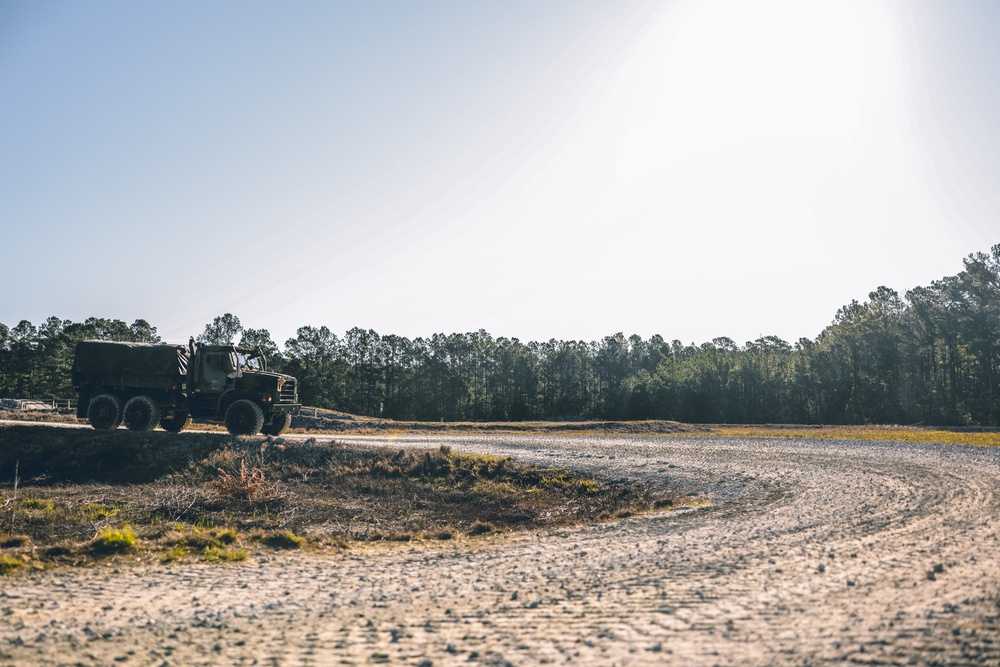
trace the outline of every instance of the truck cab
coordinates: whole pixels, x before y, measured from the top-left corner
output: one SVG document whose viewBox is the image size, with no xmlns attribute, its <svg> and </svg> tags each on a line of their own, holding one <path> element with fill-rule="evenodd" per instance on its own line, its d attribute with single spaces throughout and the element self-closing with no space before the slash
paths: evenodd
<svg viewBox="0 0 1000 667">
<path fill-rule="evenodd" d="M 226 345 L 201 345 L 196 346 L 189 369 L 188 386 L 197 413 L 213 412 L 222 417 L 233 433 L 282 432 L 293 414 L 299 408 L 296 381 L 293 377 L 267 371 L 267 361 L 260 349 Z"/>
</svg>

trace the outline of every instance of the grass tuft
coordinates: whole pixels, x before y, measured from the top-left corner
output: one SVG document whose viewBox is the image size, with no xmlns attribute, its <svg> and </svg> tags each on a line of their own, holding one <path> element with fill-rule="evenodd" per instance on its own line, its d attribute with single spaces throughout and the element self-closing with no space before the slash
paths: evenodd
<svg viewBox="0 0 1000 667">
<path fill-rule="evenodd" d="M 180 545 L 176 545 L 162 554 L 161 553 L 160 560 L 161 563 L 171 563 L 182 559 L 188 554 L 184 547 Z"/>
<path fill-rule="evenodd" d="M 50 499 L 42 499 L 26 497 L 20 501 L 22 509 L 33 509 L 46 511 L 50 511 L 54 510 L 54 502 Z"/>
<path fill-rule="evenodd" d="M 17 558 L 5 555 L 0 555 L 0 575 L 4 575 L 9 574 L 18 570 L 24 566 L 24 562 Z"/>
<path fill-rule="evenodd" d="M 91 544 L 91 551 L 96 554 L 104 555 L 129 553 L 136 549 L 137 541 L 137 535 L 129 526 L 125 525 L 121 529 L 107 528 L 101 530 Z"/>
<path fill-rule="evenodd" d="M 218 532 L 216 538 L 221 544 L 228 545 L 232 544 L 238 541 L 238 534 L 236 530 L 231 528 L 227 528 Z"/>
<path fill-rule="evenodd" d="M 259 537 L 259 541 L 263 544 L 274 549 L 297 549 L 305 544 L 305 538 L 294 534 L 290 531 L 285 531 L 281 532 L 275 532 L 263 534 Z"/>
<path fill-rule="evenodd" d="M 204 561 L 213 563 L 224 562 L 238 562 L 246 560 L 248 556 L 246 551 L 240 550 L 231 550 L 219 548 L 210 548 L 204 552 L 202 556 Z"/>
</svg>

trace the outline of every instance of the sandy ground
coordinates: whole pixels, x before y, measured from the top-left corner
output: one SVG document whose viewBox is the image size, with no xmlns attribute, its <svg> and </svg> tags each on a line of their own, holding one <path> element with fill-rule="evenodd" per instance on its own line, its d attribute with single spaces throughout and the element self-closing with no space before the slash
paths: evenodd
<svg viewBox="0 0 1000 667">
<path fill-rule="evenodd" d="M 835 441 L 777 441 L 710 438 L 500 436 L 357 438 L 375 444 L 434 446 L 515 455 L 525 459 L 659 481 L 712 494 L 713 505 L 570 529 L 451 544 L 386 548 L 330 554 L 255 554 L 247 563 L 226 565 L 159 565 L 68 569 L 0 579 L 0 665 L 195 665 L 204 664 L 275 665 L 402 664 L 406 665 L 533 664 L 815 665 L 833 663 L 954 665 L 1000 664 L 1000 449 Z"/>
</svg>

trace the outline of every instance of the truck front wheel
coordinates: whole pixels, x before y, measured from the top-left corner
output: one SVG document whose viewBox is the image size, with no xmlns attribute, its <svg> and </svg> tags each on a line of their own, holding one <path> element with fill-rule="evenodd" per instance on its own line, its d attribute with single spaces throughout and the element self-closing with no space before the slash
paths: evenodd
<svg viewBox="0 0 1000 667">
<path fill-rule="evenodd" d="M 264 426 L 262 431 L 265 435 L 278 436 L 282 434 L 288 427 L 291 421 L 291 415 L 287 413 L 273 414 L 271 423 Z"/>
<path fill-rule="evenodd" d="M 264 422 L 264 415 L 262 409 L 255 403 L 249 400 L 242 399 L 234 402 L 230 405 L 225 414 L 225 421 L 228 431 L 234 435 L 256 435 L 261 432 Z"/>
<path fill-rule="evenodd" d="M 152 398 L 140 395 L 129 399 L 124 408 L 124 424 L 131 431 L 153 431 L 160 422 L 160 411 L 158 406 Z"/>
<path fill-rule="evenodd" d="M 112 430 L 121 425 L 123 418 L 123 402 L 116 396 L 107 393 L 95 396 L 89 403 L 87 414 L 88 420 L 93 428 L 101 430 Z"/>
</svg>

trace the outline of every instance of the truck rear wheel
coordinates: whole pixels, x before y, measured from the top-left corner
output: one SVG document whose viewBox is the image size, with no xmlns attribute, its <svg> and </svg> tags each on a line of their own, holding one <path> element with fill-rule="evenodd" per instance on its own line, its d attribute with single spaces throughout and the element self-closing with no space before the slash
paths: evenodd
<svg viewBox="0 0 1000 667">
<path fill-rule="evenodd" d="M 245 399 L 241 399 L 232 403 L 226 411 L 225 418 L 226 427 L 232 435 L 256 435 L 260 433 L 264 424 L 264 417 L 262 409 L 252 401 Z"/>
<path fill-rule="evenodd" d="M 130 431 L 153 431 L 160 422 L 160 409 L 152 398 L 140 395 L 129 399 L 124 408 L 124 424 Z"/>
<path fill-rule="evenodd" d="M 288 427 L 291 421 L 291 415 L 287 413 L 273 414 L 271 423 L 266 425 L 262 429 L 262 433 L 266 435 L 277 436 L 283 433 Z"/>
<path fill-rule="evenodd" d="M 111 394 L 99 394 L 90 401 L 87 414 L 88 420 L 93 428 L 101 430 L 112 430 L 117 428 L 121 425 L 123 418 L 123 403 L 118 397 Z"/>
<path fill-rule="evenodd" d="M 190 426 L 192 422 L 192 418 L 190 414 L 183 412 L 176 412 L 161 418 L 160 425 L 165 431 L 177 433 Z"/>
</svg>

